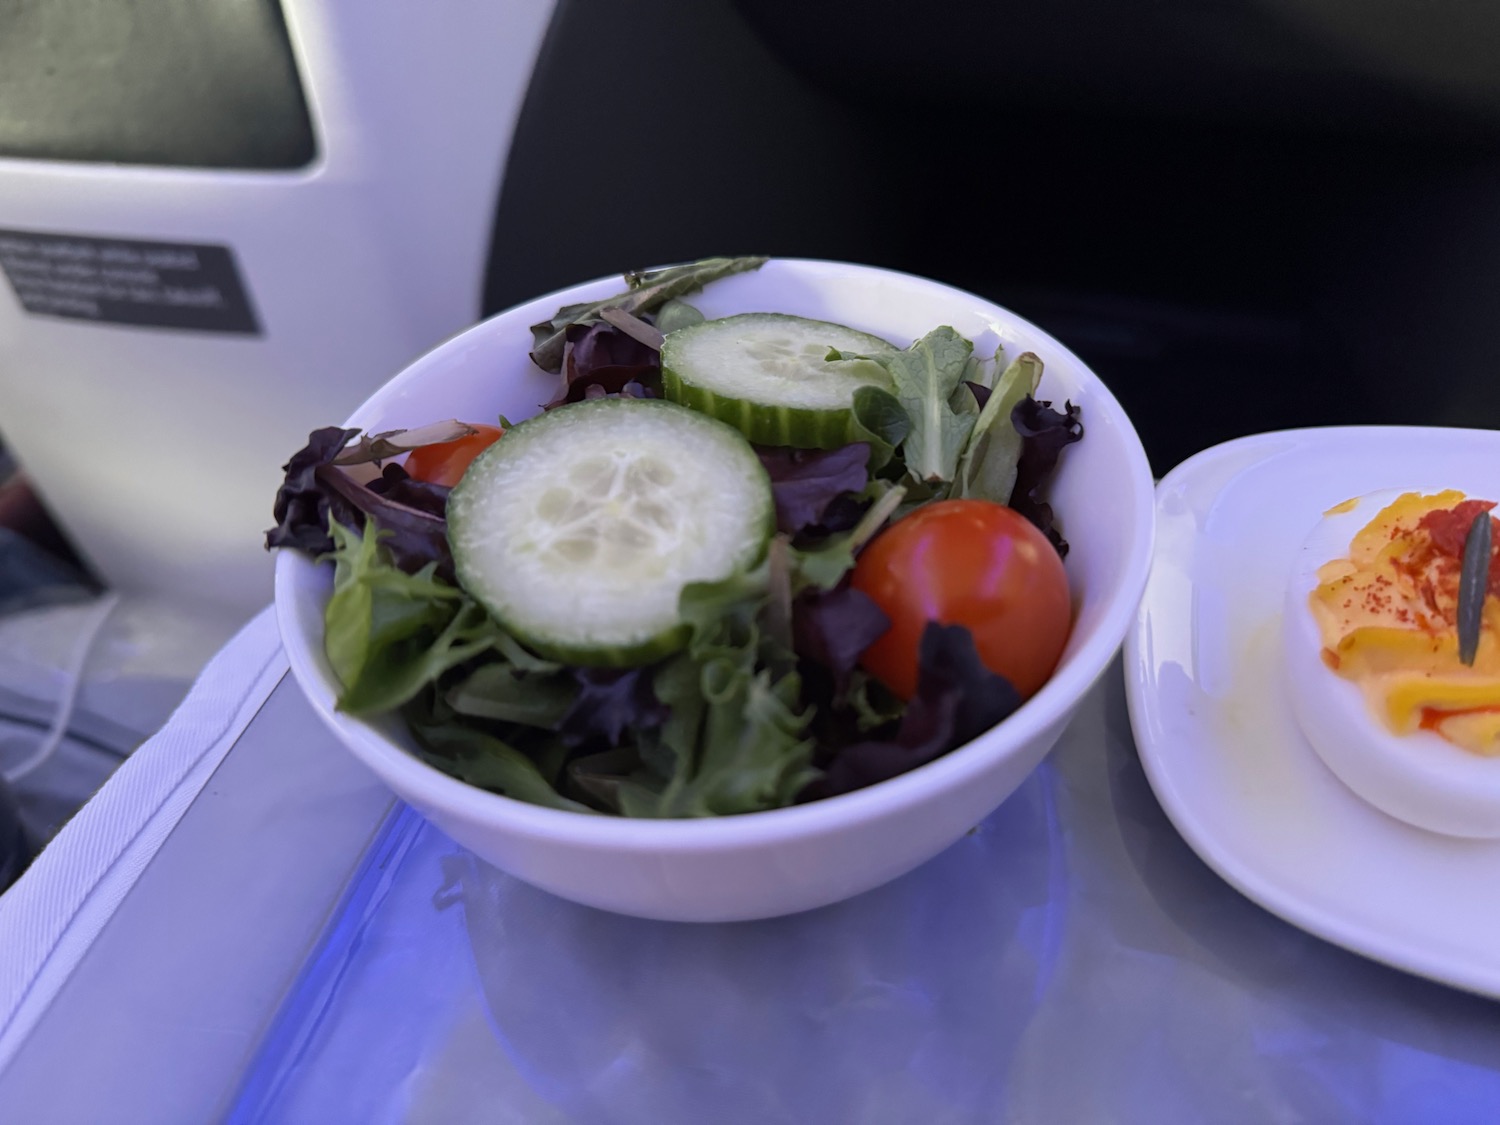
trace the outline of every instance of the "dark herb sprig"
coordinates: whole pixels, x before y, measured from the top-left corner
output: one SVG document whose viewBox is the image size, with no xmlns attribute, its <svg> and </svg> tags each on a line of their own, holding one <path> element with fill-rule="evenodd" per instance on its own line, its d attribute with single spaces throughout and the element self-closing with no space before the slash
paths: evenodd
<svg viewBox="0 0 1500 1125">
<path fill-rule="evenodd" d="M 1457 624 L 1460 661 L 1467 666 L 1472 666 L 1476 658 L 1488 585 L 1492 547 L 1492 519 L 1489 510 L 1478 512 L 1470 525 L 1464 543 L 1457 608 Z"/>
<path fill-rule="evenodd" d="M 709 283 L 733 274 L 757 269 L 769 259 L 761 257 L 712 258 L 650 272 L 630 272 L 625 275 L 626 291 L 601 300 L 565 306 L 554 317 L 532 326 L 534 345 L 531 355 L 533 362 L 544 371 L 558 374 L 562 369 L 567 330 L 571 326 L 598 323 L 605 309 L 615 308 L 638 317 L 659 308 L 672 300 L 696 292 Z"/>
</svg>

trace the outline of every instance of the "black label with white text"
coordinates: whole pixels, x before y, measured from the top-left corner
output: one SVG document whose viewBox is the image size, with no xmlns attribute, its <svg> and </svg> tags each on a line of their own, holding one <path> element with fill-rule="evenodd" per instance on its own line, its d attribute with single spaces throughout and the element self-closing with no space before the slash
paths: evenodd
<svg viewBox="0 0 1500 1125">
<path fill-rule="evenodd" d="M 230 249 L 226 246 L 143 241 L 0 229 L 0 265 L 23 308 L 29 313 L 113 324 L 240 334 L 258 334 L 260 329 Z"/>
</svg>

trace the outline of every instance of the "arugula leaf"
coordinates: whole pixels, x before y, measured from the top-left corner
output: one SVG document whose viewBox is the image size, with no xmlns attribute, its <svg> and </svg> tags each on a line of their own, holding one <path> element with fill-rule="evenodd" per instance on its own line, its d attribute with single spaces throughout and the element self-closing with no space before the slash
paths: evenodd
<svg viewBox="0 0 1500 1125">
<path fill-rule="evenodd" d="M 387 564 L 379 545 L 381 533 L 373 523 L 367 523 L 362 535 L 332 521 L 328 529 L 335 546 L 332 556 L 335 567 L 333 592 L 325 608 L 325 652 L 337 676 L 346 687 L 359 681 L 372 654 L 429 629 L 441 629 L 453 616 L 464 596 L 455 588 L 436 582 L 428 572 L 409 576 Z"/>
<path fill-rule="evenodd" d="M 403 709 L 403 715 L 419 744 L 423 747 L 425 760 L 448 774 L 477 787 L 531 803 L 560 810 L 591 814 L 595 811 L 584 804 L 561 796 L 545 776 L 535 761 L 503 739 L 454 721 L 451 711 L 429 693 L 425 693 Z"/>
<path fill-rule="evenodd" d="M 562 369 L 566 331 L 570 325 L 586 325 L 597 321 L 604 308 L 615 307 L 638 316 L 648 313 L 669 301 L 695 292 L 711 282 L 733 274 L 757 269 L 767 261 L 767 257 L 739 257 L 735 258 L 711 258 L 650 272 L 629 272 L 624 275 L 627 291 L 598 301 L 581 303 L 563 307 L 550 319 L 531 326 L 534 344 L 531 359 L 542 370 L 558 374 Z"/>
<path fill-rule="evenodd" d="M 1017 405 L 1036 390 L 1042 373 L 1042 362 L 1030 352 L 1021 355 L 1006 368 L 984 405 L 960 460 L 953 490 L 954 498 L 981 499 L 1008 505 L 1015 485 L 1023 440 L 1010 417 Z"/>
<path fill-rule="evenodd" d="M 403 643 L 372 650 L 358 679 L 348 686 L 338 703 L 340 709 L 353 714 L 367 714 L 394 709 L 417 695 L 427 685 L 436 681 L 447 671 L 476 657 L 492 647 L 493 628 L 487 612 L 475 603 L 467 601 L 430 643 L 417 636 Z"/>
<path fill-rule="evenodd" d="M 973 344 L 949 326 L 940 327 L 913 343 L 907 350 L 886 355 L 861 357 L 880 363 L 891 376 L 896 398 L 912 426 L 901 445 L 909 475 L 917 482 L 945 482 L 953 480 L 959 456 L 977 419 L 977 410 L 954 411 L 951 401 L 966 372 Z"/>
<path fill-rule="evenodd" d="M 482 664 L 446 693 L 445 700 L 456 714 L 553 730 L 562 722 L 579 695 L 577 684 L 565 673 L 533 674 L 504 661 Z"/>
<path fill-rule="evenodd" d="M 433 565 L 413 575 L 393 567 L 379 544 L 384 534 L 371 520 L 360 535 L 332 521 L 329 530 L 336 543 L 334 589 L 325 609 L 325 653 L 344 687 L 337 706 L 350 714 L 368 714 L 399 708 L 449 669 L 491 648 L 496 628 L 485 611 L 456 588 L 435 579 Z"/>
</svg>

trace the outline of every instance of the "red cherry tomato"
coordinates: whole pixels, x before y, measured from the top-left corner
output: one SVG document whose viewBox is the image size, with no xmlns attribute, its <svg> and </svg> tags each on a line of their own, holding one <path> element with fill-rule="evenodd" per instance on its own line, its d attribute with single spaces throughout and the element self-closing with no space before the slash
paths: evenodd
<svg viewBox="0 0 1500 1125">
<path fill-rule="evenodd" d="M 965 626 L 973 636 L 980 657 L 987 668 L 1007 678 L 1024 699 L 1035 693 L 1055 670 L 1071 628 L 1070 593 L 1062 562 L 1053 546 L 1029 521 L 1008 507 L 981 500 L 952 500 L 930 503 L 888 527 L 861 551 L 852 575 L 852 585 L 874 600 L 892 622 L 891 628 L 861 655 L 861 666 L 898 695 L 908 700 L 917 689 L 919 640 L 928 621 Z"/>
<path fill-rule="evenodd" d="M 408 454 L 404 467 L 409 475 L 420 480 L 449 487 L 455 486 L 476 457 L 501 437 L 504 431 L 494 426 L 468 423 L 475 433 L 450 441 L 421 446 Z"/>
</svg>

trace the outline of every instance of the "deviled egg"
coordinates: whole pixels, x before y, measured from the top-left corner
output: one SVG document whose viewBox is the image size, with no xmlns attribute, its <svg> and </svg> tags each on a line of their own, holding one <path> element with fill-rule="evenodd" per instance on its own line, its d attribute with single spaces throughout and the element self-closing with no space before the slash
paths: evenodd
<svg viewBox="0 0 1500 1125">
<path fill-rule="evenodd" d="M 1389 490 L 1349 500 L 1327 511 L 1303 545 L 1288 584 L 1283 625 L 1285 669 L 1290 700 L 1305 737 L 1326 764 L 1356 794 L 1393 817 L 1434 832 L 1463 837 L 1500 837 L 1500 601 L 1492 586 L 1485 599 L 1477 653 L 1471 665 L 1459 660 L 1457 605 L 1465 533 L 1477 513 L 1493 506 L 1454 490 L 1427 494 Z M 1492 555 L 1491 574 L 1500 574 Z"/>
</svg>

